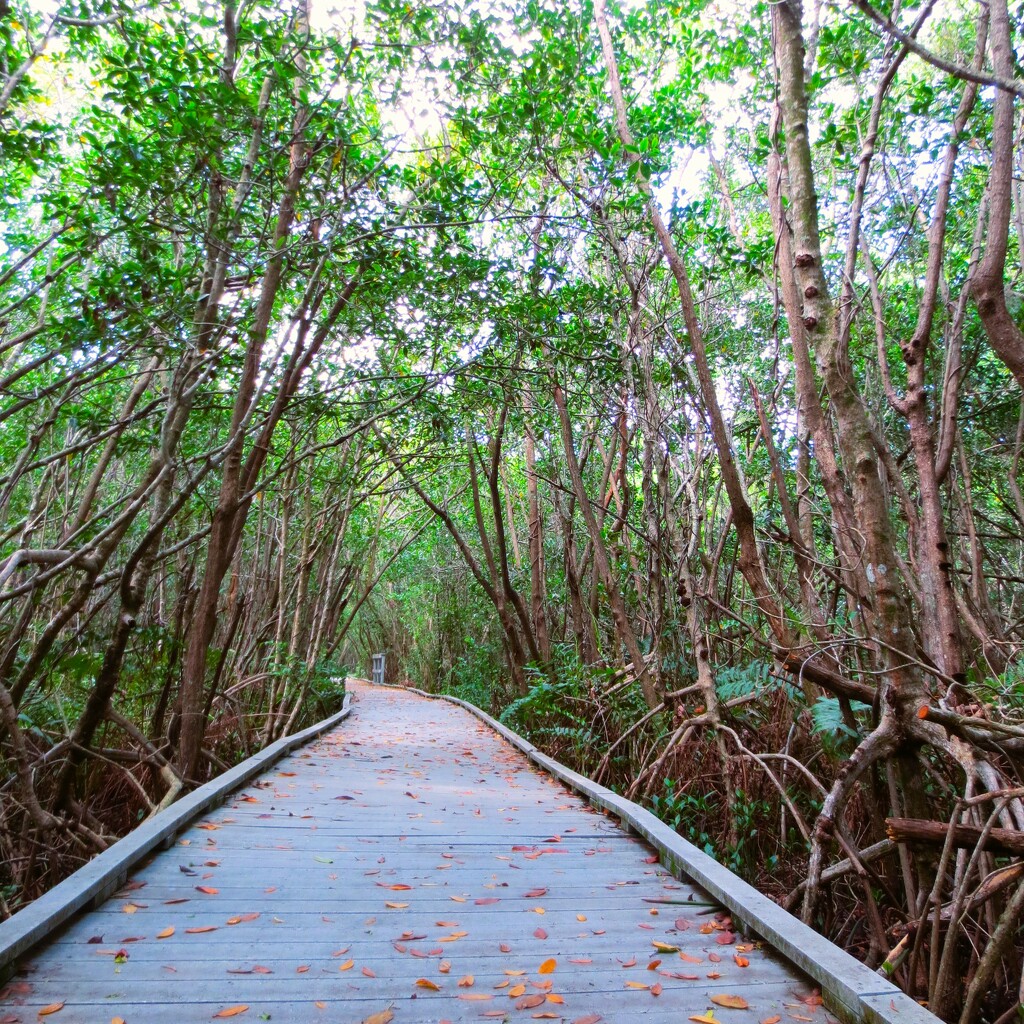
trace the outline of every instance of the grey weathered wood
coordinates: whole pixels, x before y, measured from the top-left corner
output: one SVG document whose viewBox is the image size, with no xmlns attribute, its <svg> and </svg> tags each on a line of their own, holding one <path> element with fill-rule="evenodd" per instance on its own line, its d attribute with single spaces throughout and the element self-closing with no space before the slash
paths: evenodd
<svg viewBox="0 0 1024 1024">
<path fill-rule="evenodd" d="M 174 836 L 198 816 L 219 803 L 233 791 L 267 769 L 285 754 L 340 724 L 351 711 L 351 699 L 347 694 L 341 711 L 306 729 L 281 739 L 194 791 L 142 824 L 44 895 L 0 925 L 0 974 L 21 955 L 87 906 L 96 906 L 124 885 L 128 872 L 151 851 L 173 842 Z"/>
<path fill-rule="evenodd" d="M 539 1011 L 559 1013 L 566 1022 L 597 1011 L 610 1023 L 638 1015 L 655 1024 L 672 1024 L 712 1008 L 712 995 L 741 995 L 749 1009 L 715 1009 L 722 1024 L 746 1024 L 795 1013 L 821 1024 L 830 1019 L 805 976 L 766 947 L 742 939 L 720 946 L 715 937 L 730 926 L 701 884 L 670 875 L 646 841 L 630 836 L 553 777 L 541 754 L 510 731 L 472 718 L 461 708 L 394 689 L 358 686 L 355 712 L 343 728 L 283 758 L 213 812 L 193 818 L 167 850 L 137 868 L 129 886 L 95 912 L 71 920 L 23 966 L 19 989 L 0 997 L 0 1017 L 9 1012 L 27 1022 L 41 1006 L 66 1000 L 57 1024 L 75 1024 L 121 1017 L 131 1024 L 191 1024 L 238 1003 L 249 1007 L 239 1021 L 359 1021 L 391 1005 L 397 1024 L 478 1021 L 489 1011 L 527 1022 Z M 505 991 L 546 982 L 563 1002 L 519 1009 Z M 897 1021 L 881 998 L 867 997 L 859 1019 Z M 550 957 L 557 961 L 555 973 L 541 975 L 537 968 Z M 440 993 L 416 986 L 420 977 L 436 982 Z M 659 996 L 628 984 L 663 986 Z M 457 980 L 469 974 L 474 983 L 460 990 Z M 532 764 L 508 744 L 522 744 Z M 854 1017 L 838 1000 L 831 1007 Z M 657 951 L 654 940 L 677 948 Z M 749 964 L 734 961 L 738 947 Z"/>
<path fill-rule="evenodd" d="M 537 750 L 535 746 L 467 702 L 441 694 L 441 699 L 460 705 L 487 723 L 538 765 L 582 795 L 594 806 L 615 815 L 621 823 L 645 838 L 659 851 L 663 863 L 675 874 L 696 881 L 747 926 L 772 944 L 780 953 L 819 983 L 831 1009 L 851 1021 L 876 1021 L 883 1024 L 936 1024 L 938 1018 L 849 954 L 814 931 L 670 828 L 647 810 L 584 777 Z M 421 696 L 439 697 L 416 690 Z"/>
</svg>

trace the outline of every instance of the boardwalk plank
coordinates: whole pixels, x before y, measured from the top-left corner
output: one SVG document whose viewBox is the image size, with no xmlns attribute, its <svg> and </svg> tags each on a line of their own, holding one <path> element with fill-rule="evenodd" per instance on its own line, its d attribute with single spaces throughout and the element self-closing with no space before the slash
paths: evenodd
<svg viewBox="0 0 1024 1024">
<path fill-rule="evenodd" d="M 809 983 L 790 966 L 737 933 L 697 887 L 677 881 L 660 866 L 650 848 L 527 762 L 494 733 L 460 709 L 397 691 L 361 688 L 349 722 L 307 749 L 293 752 L 136 871 L 130 883 L 96 911 L 73 921 L 27 962 L 0 999 L 0 1012 L 28 1024 L 45 1004 L 65 1003 L 49 1020 L 59 1024 L 124 1019 L 129 1024 L 207 1021 L 227 1006 L 248 1006 L 236 1019 L 353 1024 L 391 1005 L 397 1024 L 456 1021 L 555 1019 L 569 1022 L 596 1012 L 611 1022 L 639 1013 L 654 1024 L 705 1013 L 713 995 L 741 995 L 750 1009 L 715 1008 L 718 1020 L 747 1024 L 777 1016 L 826 1024 L 827 1015 Z M 546 983 L 557 1000 L 517 1009 L 517 1003 Z M 537 973 L 548 957 L 558 961 L 552 974 Z M 420 977 L 440 986 L 438 993 L 416 985 Z M 524 995 L 508 998 L 516 984 L 526 985 Z M 257 912 L 258 919 L 227 922 Z"/>
</svg>

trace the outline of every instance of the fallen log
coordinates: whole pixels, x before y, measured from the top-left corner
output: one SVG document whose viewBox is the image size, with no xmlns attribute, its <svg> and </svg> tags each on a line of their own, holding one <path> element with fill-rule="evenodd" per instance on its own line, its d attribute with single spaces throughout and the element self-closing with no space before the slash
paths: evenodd
<svg viewBox="0 0 1024 1024">
<path fill-rule="evenodd" d="M 894 842 L 901 843 L 923 842 L 943 846 L 951 830 L 953 845 L 960 848 L 974 848 L 985 830 L 977 826 L 962 824 L 952 825 L 946 822 L 907 818 L 886 818 L 887 833 Z M 1024 832 L 1002 828 L 992 828 L 985 838 L 981 848 L 992 852 L 1024 857 Z"/>
</svg>

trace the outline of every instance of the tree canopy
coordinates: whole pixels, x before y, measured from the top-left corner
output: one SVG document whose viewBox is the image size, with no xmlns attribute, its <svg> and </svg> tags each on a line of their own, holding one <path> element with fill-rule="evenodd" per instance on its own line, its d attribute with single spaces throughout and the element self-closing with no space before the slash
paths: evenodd
<svg viewBox="0 0 1024 1024">
<path fill-rule="evenodd" d="M 909 3 L 449 0 L 435 2 L 0 0 L 0 162 L 6 180 L 0 270 L 0 912 L 11 913 L 142 819 L 235 759 L 338 706 L 346 672 L 365 674 L 372 652 L 387 652 L 390 677 L 473 699 L 563 759 L 637 800 L 950 1020 L 1009 1022 L 1021 1007 L 1024 820 L 1024 494 L 1024 285 L 1021 4 L 967 0 Z"/>
</svg>

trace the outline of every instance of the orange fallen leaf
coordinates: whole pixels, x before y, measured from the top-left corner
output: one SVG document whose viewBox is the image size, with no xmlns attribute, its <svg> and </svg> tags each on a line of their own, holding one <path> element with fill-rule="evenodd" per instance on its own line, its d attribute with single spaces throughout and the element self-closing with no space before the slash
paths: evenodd
<svg viewBox="0 0 1024 1024">
<path fill-rule="evenodd" d="M 223 1009 L 213 1015 L 213 1019 L 223 1018 L 227 1018 L 236 1016 L 246 1012 L 250 1007 L 245 1004 L 240 1004 Z"/>
<path fill-rule="evenodd" d="M 634 981 L 627 981 L 624 986 L 631 989 L 646 990 L 651 987 L 645 983 Z"/>
<path fill-rule="evenodd" d="M 394 1012 L 390 1009 L 375 1013 L 364 1019 L 362 1024 L 390 1024 L 394 1018 Z"/>
<path fill-rule="evenodd" d="M 663 988 L 660 983 L 656 983 L 652 985 L 650 990 L 653 996 L 657 997 L 662 994 Z"/>
<path fill-rule="evenodd" d="M 493 996 L 486 993 L 463 993 L 458 996 L 459 999 L 470 1001 L 484 1001 L 491 1000 Z"/>
<path fill-rule="evenodd" d="M 219 889 L 209 886 L 195 886 L 196 890 L 200 892 L 205 894 L 212 895 L 219 894 Z"/>
<path fill-rule="evenodd" d="M 564 998 L 560 994 L 552 993 L 547 993 L 546 998 L 547 1002 L 559 1005 L 564 1004 Z"/>
<path fill-rule="evenodd" d="M 440 991 L 440 988 L 437 984 L 430 980 L 425 978 L 416 979 L 415 986 L 433 991 Z"/>
<path fill-rule="evenodd" d="M 781 1020 L 781 1015 L 774 1015 L 760 1022 L 760 1024 L 778 1024 Z"/>
<path fill-rule="evenodd" d="M 175 933 L 175 926 L 170 926 L 157 933 L 156 938 L 159 939 L 165 939 L 171 936 Z"/>
<path fill-rule="evenodd" d="M 519 1000 L 516 1004 L 516 1009 L 528 1009 L 535 1008 L 541 1005 L 545 1002 L 545 996 L 537 994 L 530 994 Z"/>
<path fill-rule="evenodd" d="M 734 955 L 734 960 L 738 967 L 744 968 L 749 967 L 750 962 L 748 958 L 742 956 L 738 955 Z"/>
<path fill-rule="evenodd" d="M 365 966 L 361 968 L 361 973 L 365 976 L 371 978 L 376 977 L 375 972 L 370 968 Z"/>
<path fill-rule="evenodd" d="M 557 965 L 557 960 L 554 958 L 548 958 L 538 967 L 538 974 L 549 974 L 553 973 Z"/>
<path fill-rule="evenodd" d="M 526 986 L 522 984 L 518 984 L 508 991 L 509 998 L 517 998 L 525 994 L 526 990 Z"/>
<path fill-rule="evenodd" d="M 313 1004 L 319 1009 L 326 1009 L 328 1003 L 321 1001 L 317 1001 Z"/>
<path fill-rule="evenodd" d="M 125 1020 L 120 1017 L 115 1017 L 111 1019 L 111 1024 L 126 1024 Z"/>
<path fill-rule="evenodd" d="M 474 975 L 469 974 L 458 980 L 458 987 L 468 988 L 473 986 L 475 981 Z"/>
<path fill-rule="evenodd" d="M 450 972 L 451 967 L 451 963 L 447 961 L 442 961 L 438 967 L 439 973 L 446 974 Z"/>
<path fill-rule="evenodd" d="M 749 1009 L 749 1004 L 743 997 L 729 994 L 716 994 L 710 996 L 711 1001 L 717 1005 L 727 1008 L 738 1009 Z"/>
<path fill-rule="evenodd" d="M 504 953 L 508 953 L 511 952 L 511 946 L 507 943 L 503 942 L 499 944 L 499 950 Z"/>
<path fill-rule="evenodd" d="M 377 885 L 392 891 L 407 891 L 412 889 L 413 887 L 409 885 L 400 883 L 396 884 L 390 884 L 377 882 Z"/>
<path fill-rule="evenodd" d="M 576 1019 L 571 1024 L 599 1024 L 603 1019 L 600 1014 L 592 1013 Z"/>
<path fill-rule="evenodd" d="M 548 937 L 548 933 L 542 928 L 537 928 L 533 934 L 535 938 L 541 939 L 545 939 Z"/>
<path fill-rule="evenodd" d="M 718 1024 L 718 1019 L 714 1015 L 712 1010 L 708 1010 L 704 1015 L 690 1015 L 689 1020 L 697 1023 L 698 1024 Z"/>
<path fill-rule="evenodd" d="M 296 969 L 296 973 L 302 974 L 307 973 L 310 969 L 310 965 L 301 965 Z"/>
<path fill-rule="evenodd" d="M 200 926 L 186 929 L 186 934 L 195 934 L 206 933 L 218 930 L 216 926 Z"/>
<path fill-rule="evenodd" d="M 65 1000 L 58 1003 L 53 1003 L 43 1007 L 37 1011 L 38 1016 L 47 1016 L 58 1012 L 65 1006 Z"/>
<path fill-rule="evenodd" d="M 344 972 L 351 969 L 354 965 L 354 959 L 347 959 L 344 963 L 340 964 L 338 968 L 339 972 Z"/>
<path fill-rule="evenodd" d="M 684 952 L 679 952 L 679 958 L 686 962 L 694 964 L 702 964 L 704 959 L 695 957 Z"/>
<path fill-rule="evenodd" d="M 577 921 L 581 922 L 585 922 L 587 919 L 586 915 L 582 914 L 577 914 L 576 917 Z"/>
<path fill-rule="evenodd" d="M 547 888 L 535 888 L 524 894 L 524 898 L 539 898 L 547 894 Z"/>
<path fill-rule="evenodd" d="M 571 958 L 569 962 L 582 965 L 594 963 L 591 958 Z"/>
<path fill-rule="evenodd" d="M 409 907 L 409 903 L 405 902 L 389 902 L 391 901 L 385 903 L 385 906 L 390 909 L 404 909 Z"/>
</svg>

